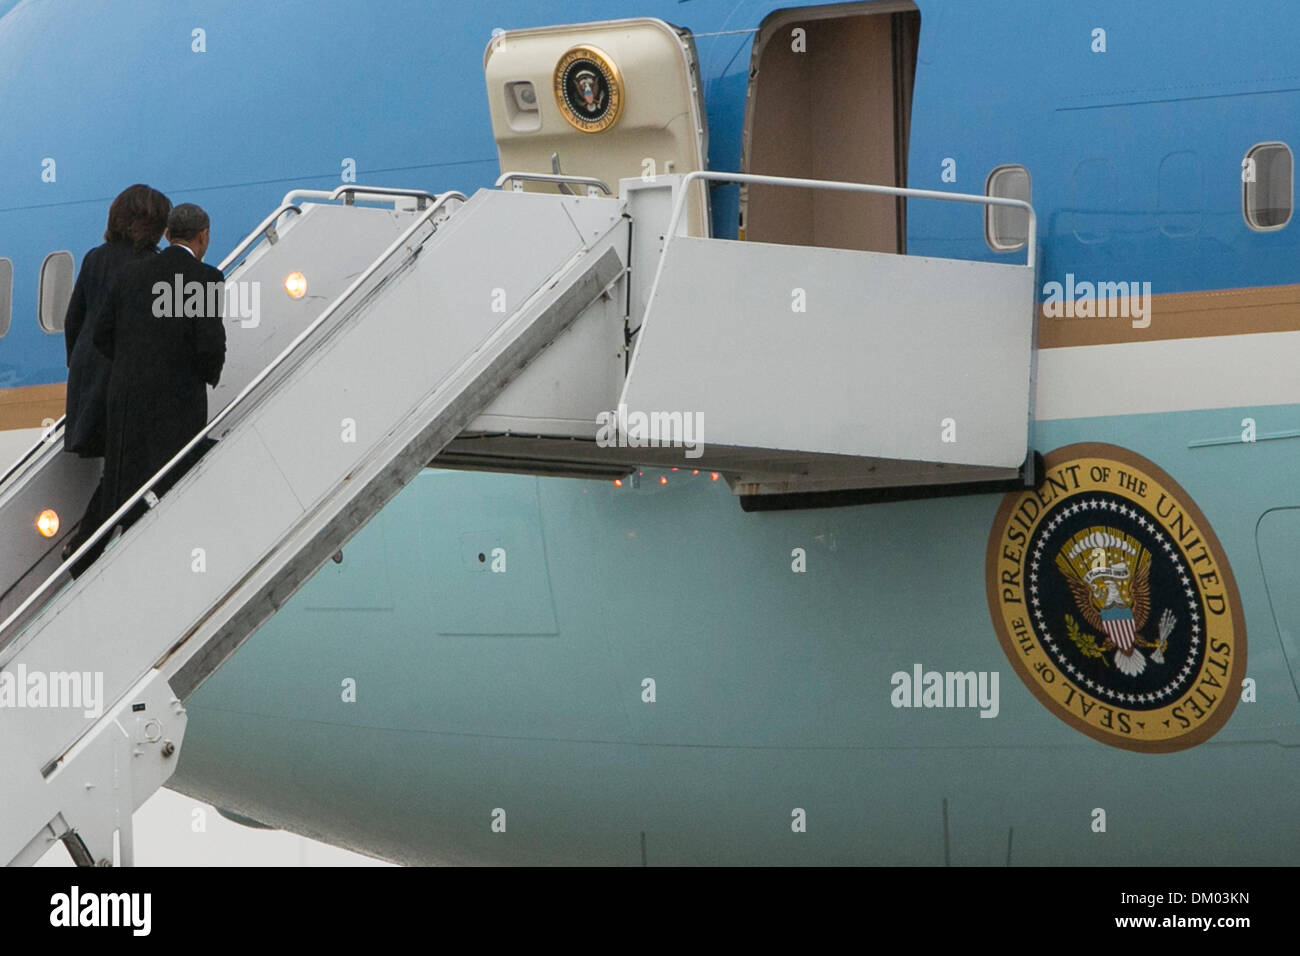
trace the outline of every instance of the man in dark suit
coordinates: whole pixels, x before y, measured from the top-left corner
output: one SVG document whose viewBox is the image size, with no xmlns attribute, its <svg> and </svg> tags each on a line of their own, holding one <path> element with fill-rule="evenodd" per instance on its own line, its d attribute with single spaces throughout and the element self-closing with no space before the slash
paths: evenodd
<svg viewBox="0 0 1300 956">
<path fill-rule="evenodd" d="M 176 206 L 169 215 L 166 237 L 172 245 L 159 254 L 126 267 L 95 330 L 94 343 L 113 363 L 108 389 L 103 510 L 105 518 L 123 504 L 206 425 L 208 419 L 206 385 L 217 386 L 225 355 L 225 335 L 221 307 L 224 278 L 220 271 L 202 262 L 210 239 L 209 218 L 201 208 L 189 203 Z M 202 444 L 164 480 L 152 487 L 161 496 L 207 448 Z M 121 521 L 128 527 L 144 510 L 137 507 Z"/>
</svg>

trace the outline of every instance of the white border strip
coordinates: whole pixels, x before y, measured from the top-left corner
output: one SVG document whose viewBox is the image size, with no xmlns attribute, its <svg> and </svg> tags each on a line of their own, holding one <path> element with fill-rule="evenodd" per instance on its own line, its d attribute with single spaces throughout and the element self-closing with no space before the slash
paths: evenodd
<svg viewBox="0 0 1300 956">
<path fill-rule="evenodd" d="M 1037 421 L 1274 405 L 1300 404 L 1300 331 L 1289 331 L 1047 349 L 1038 350 Z"/>
</svg>

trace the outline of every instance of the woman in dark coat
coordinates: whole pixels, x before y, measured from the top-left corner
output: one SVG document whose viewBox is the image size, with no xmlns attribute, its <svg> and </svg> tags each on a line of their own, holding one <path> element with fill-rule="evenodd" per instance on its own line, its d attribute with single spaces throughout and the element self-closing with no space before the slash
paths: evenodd
<svg viewBox="0 0 1300 956">
<path fill-rule="evenodd" d="M 141 183 L 125 189 L 111 204 L 103 244 L 86 253 L 64 320 L 68 368 L 66 413 L 64 427 L 65 451 L 89 458 L 105 456 L 107 393 L 112 362 L 94 347 L 95 326 L 117 276 L 127 264 L 157 253 L 157 245 L 165 228 L 172 205 L 165 195 Z M 63 552 L 65 559 L 109 516 L 100 514 L 101 482 Z"/>
</svg>

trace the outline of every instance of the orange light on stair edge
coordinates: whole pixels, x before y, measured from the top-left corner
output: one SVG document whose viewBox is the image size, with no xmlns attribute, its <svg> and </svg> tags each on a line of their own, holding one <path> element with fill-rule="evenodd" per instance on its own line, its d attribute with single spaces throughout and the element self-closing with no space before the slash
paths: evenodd
<svg viewBox="0 0 1300 956">
<path fill-rule="evenodd" d="M 60 526 L 60 520 L 56 512 L 51 509 L 45 509 L 38 516 L 36 520 L 35 525 L 38 531 L 43 537 L 50 538 L 57 534 Z"/>
</svg>

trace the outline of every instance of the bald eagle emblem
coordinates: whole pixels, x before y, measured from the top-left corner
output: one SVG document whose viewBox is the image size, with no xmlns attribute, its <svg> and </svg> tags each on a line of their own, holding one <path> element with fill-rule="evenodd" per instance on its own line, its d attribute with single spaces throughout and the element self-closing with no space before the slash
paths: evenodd
<svg viewBox="0 0 1300 956">
<path fill-rule="evenodd" d="M 582 45 L 569 49 L 556 65 L 553 79 L 555 98 L 563 117 L 570 126 L 587 133 L 598 133 L 608 129 L 617 122 L 624 103 L 624 90 L 620 71 L 612 59 L 594 46 Z"/>
<path fill-rule="evenodd" d="M 573 100 L 584 110 L 590 114 L 599 114 L 604 110 L 608 92 L 607 88 L 603 88 L 600 75 L 593 69 L 584 68 L 577 71 L 571 78 L 574 96 Z"/>
<path fill-rule="evenodd" d="M 1132 678 L 1144 673 L 1148 659 L 1141 648 L 1152 650 L 1149 660 L 1155 664 L 1165 664 L 1164 654 L 1177 620 L 1170 608 L 1162 612 L 1155 640 L 1143 636 L 1151 608 L 1150 593 L 1151 555 L 1133 536 L 1109 527 L 1084 528 L 1067 539 L 1056 555 L 1055 564 L 1065 579 L 1085 623 L 1106 636 L 1099 644 L 1096 635 L 1085 632 L 1071 615 L 1064 616 L 1068 635 L 1083 656 L 1098 659 Z"/>
</svg>

